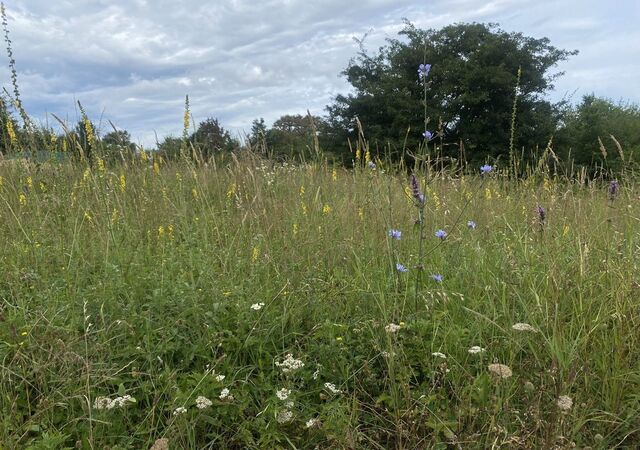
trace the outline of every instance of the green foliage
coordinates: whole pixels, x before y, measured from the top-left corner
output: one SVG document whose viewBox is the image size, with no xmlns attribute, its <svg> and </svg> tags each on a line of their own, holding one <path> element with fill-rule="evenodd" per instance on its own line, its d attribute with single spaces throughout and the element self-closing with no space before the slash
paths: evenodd
<svg viewBox="0 0 640 450">
<path fill-rule="evenodd" d="M 220 125 L 218 119 L 209 118 L 199 124 L 196 130 L 190 137 L 190 141 L 193 147 L 197 149 L 203 158 L 207 159 L 220 152 L 227 152 L 238 148 L 239 144 L 236 139 L 232 138 L 231 134 Z"/>
<path fill-rule="evenodd" d="M 640 109 L 637 105 L 620 103 L 616 104 L 610 100 L 588 95 L 583 98 L 579 105 L 568 107 L 564 114 L 563 125 L 558 134 L 557 145 L 564 160 L 573 161 L 577 164 L 589 167 L 599 166 L 616 172 L 637 164 L 640 153 Z"/>
<path fill-rule="evenodd" d="M 372 144 L 382 149 L 389 143 L 397 154 L 407 144 L 412 150 L 419 146 L 423 129 L 424 110 L 422 86 L 417 75 L 418 64 L 425 63 L 433 65 L 428 80 L 426 112 L 431 119 L 430 130 L 441 137 L 451 156 L 458 154 L 457 145 L 461 142 L 465 145 L 469 160 L 476 161 L 507 155 L 508 151 L 511 118 L 518 68 L 523 69 L 520 82 L 515 143 L 517 148 L 533 149 L 537 145 L 544 146 L 554 131 L 557 118 L 555 108 L 541 97 L 553 87 L 553 81 L 559 74 L 548 73 L 557 63 L 576 53 L 557 49 L 546 38 L 536 39 L 517 33 L 508 33 L 491 24 L 456 24 L 437 30 L 421 30 L 408 23 L 400 33 L 401 39 L 392 39 L 374 55 L 369 55 L 364 49 L 351 61 L 344 74 L 355 90 L 353 94 L 339 95 L 329 109 L 333 125 L 344 130 L 355 131 L 354 119 L 359 117 Z"/>
</svg>

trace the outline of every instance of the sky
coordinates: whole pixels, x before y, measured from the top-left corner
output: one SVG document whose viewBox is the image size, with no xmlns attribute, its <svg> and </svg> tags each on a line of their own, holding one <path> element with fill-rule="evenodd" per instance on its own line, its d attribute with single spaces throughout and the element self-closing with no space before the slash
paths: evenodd
<svg viewBox="0 0 640 450">
<path fill-rule="evenodd" d="M 5 2 L 21 97 L 28 113 L 40 123 L 54 125 L 52 113 L 74 124 L 79 114 L 75 103 L 79 100 L 103 134 L 112 130 L 109 122 L 130 132 L 135 142 L 150 147 L 167 135 L 181 136 L 185 97 L 188 93 L 195 123 L 212 116 L 239 138 L 249 131 L 253 120 L 262 116 L 268 124 L 285 114 L 325 114 L 325 108 L 337 94 L 349 93 L 350 87 L 340 73 L 359 49 L 355 40 L 367 35 L 365 46 L 373 52 L 389 38 L 396 38 L 405 18 L 420 28 L 438 28 L 458 22 L 497 22 L 503 30 L 537 38 L 548 37 L 552 45 L 567 50 L 579 49 L 579 54 L 560 64 L 556 70 L 566 72 L 549 96 L 553 102 L 567 97 L 576 103 L 584 95 L 592 93 L 618 101 L 640 102 L 640 0 L 545 0 L 365 0 L 358 2 L 339 0 L 220 0 L 214 1 L 192 0 L 17 0 Z M 6 53 L 0 63 L 0 80 L 6 89 L 12 91 Z"/>
</svg>

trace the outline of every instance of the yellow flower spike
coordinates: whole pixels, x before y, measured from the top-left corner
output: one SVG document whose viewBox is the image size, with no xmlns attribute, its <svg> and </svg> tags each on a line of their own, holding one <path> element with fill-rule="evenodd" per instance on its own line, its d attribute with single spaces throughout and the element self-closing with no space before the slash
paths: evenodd
<svg viewBox="0 0 640 450">
<path fill-rule="evenodd" d="M 326 203 L 323 207 L 322 211 L 323 215 L 328 215 L 331 211 L 331 207 L 327 204 Z"/>
<path fill-rule="evenodd" d="M 159 175 L 160 173 L 160 167 L 158 162 L 156 161 L 154 161 L 153 164 L 153 170 L 156 175 Z"/>
<path fill-rule="evenodd" d="M 358 215 L 361 220 L 365 219 L 364 218 L 364 212 L 363 208 L 358 208 Z"/>
<path fill-rule="evenodd" d="M 1 188 L 4 184 L 4 179 L 1 175 L 0 177 L 0 186 Z"/>
<path fill-rule="evenodd" d="M 563 237 L 566 237 L 568 234 L 570 230 L 570 227 L 568 225 L 564 225 L 563 230 Z"/>
<path fill-rule="evenodd" d="M 113 224 L 117 222 L 119 217 L 119 213 L 117 209 L 115 207 L 112 211 L 111 218 L 112 225 Z"/>
<path fill-rule="evenodd" d="M 46 185 L 42 182 L 40 182 L 39 185 L 40 191 L 44 193 L 44 192 L 48 192 L 47 191 Z"/>
<path fill-rule="evenodd" d="M 158 228 L 158 238 L 162 238 L 163 237 L 165 233 L 165 229 L 163 225 L 160 225 Z"/>
<path fill-rule="evenodd" d="M 140 153 L 140 157 L 143 162 L 147 162 L 149 157 L 147 153 L 144 149 L 141 149 Z"/>
<path fill-rule="evenodd" d="M 371 156 L 369 150 L 367 149 L 365 153 L 365 164 L 368 164 L 371 160 Z"/>
<path fill-rule="evenodd" d="M 105 170 L 105 163 L 103 159 L 102 158 L 98 158 L 97 164 L 99 173 L 100 172 L 104 172 Z"/>
<path fill-rule="evenodd" d="M 25 206 L 27 203 L 27 198 L 26 196 L 22 191 L 19 195 L 19 204 L 23 206 Z"/>
<path fill-rule="evenodd" d="M 260 255 L 260 251 L 259 247 L 255 246 L 254 246 L 252 250 L 251 261 L 253 263 L 255 263 L 259 257 Z"/>
<path fill-rule="evenodd" d="M 303 202 L 301 202 L 301 207 L 303 215 L 307 216 L 307 207 L 305 203 Z"/>
<path fill-rule="evenodd" d="M 361 152 L 360 148 L 357 148 L 355 154 L 355 158 L 356 164 L 358 164 L 361 158 Z"/>
<path fill-rule="evenodd" d="M 300 186 L 299 194 L 302 198 L 303 197 L 305 193 L 305 189 L 303 185 Z"/>
<path fill-rule="evenodd" d="M 7 132 L 10 142 L 11 145 L 14 146 L 17 144 L 17 138 L 13 124 L 11 120 L 7 120 L 6 124 Z"/>
<path fill-rule="evenodd" d="M 297 223 L 294 223 L 292 229 L 293 227 L 292 231 L 294 235 L 297 235 L 299 231 L 299 227 Z"/>
<path fill-rule="evenodd" d="M 487 200 L 491 200 L 492 198 L 492 193 L 489 187 L 485 188 L 485 197 Z"/>
<path fill-rule="evenodd" d="M 199 194 L 196 188 L 193 188 L 192 191 L 192 195 L 195 200 L 197 200 L 199 198 Z"/>
<path fill-rule="evenodd" d="M 332 171 L 332 181 L 337 181 L 337 170 L 334 168 Z"/>
<path fill-rule="evenodd" d="M 169 224 L 167 228 L 168 234 L 171 239 L 173 239 L 174 235 L 174 226 L 171 224 Z"/>
<path fill-rule="evenodd" d="M 68 148 L 67 140 L 65 139 L 63 139 L 62 144 L 62 150 L 63 152 L 67 152 Z"/>
<path fill-rule="evenodd" d="M 33 181 L 31 176 L 28 176 L 26 179 L 26 183 L 29 189 L 32 189 L 33 187 Z"/>
<path fill-rule="evenodd" d="M 121 192 L 123 192 L 124 194 L 126 187 L 126 178 L 124 174 L 121 174 L 119 178 L 119 184 Z"/>
<path fill-rule="evenodd" d="M 226 194 L 227 198 L 232 199 L 230 198 L 234 197 L 237 191 L 237 188 L 236 183 L 231 183 L 231 184 L 228 189 Z"/>
</svg>

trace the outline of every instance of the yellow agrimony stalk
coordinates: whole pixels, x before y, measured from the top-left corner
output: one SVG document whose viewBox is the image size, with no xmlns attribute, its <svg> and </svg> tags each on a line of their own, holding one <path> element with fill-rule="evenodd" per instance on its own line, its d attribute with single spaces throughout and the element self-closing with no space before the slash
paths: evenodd
<svg viewBox="0 0 640 450">
<path fill-rule="evenodd" d="M 42 181 L 41 183 L 40 181 L 39 186 L 40 191 L 44 193 L 48 191 L 47 190 L 46 186 Z"/>
<path fill-rule="evenodd" d="M 363 208 L 358 208 L 358 215 L 361 221 L 362 220 L 364 219 L 364 212 Z"/>
<path fill-rule="evenodd" d="M 234 197 L 237 191 L 237 187 L 236 183 L 231 183 L 228 189 L 226 194 L 227 198 L 232 199 L 230 198 Z"/>
<path fill-rule="evenodd" d="M 104 173 L 105 171 L 105 163 L 103 159 L 102 158 L 98 158 L 97 164 L 98 170 L 100 173 Z"/>
<path fill-rule="evenodd" d="M 118 221 L 119 215 L 119 213 L 117 209 L 115 208 L 113 208 L 111 216 L 111 223 L 114 224 Z"/>
<path fill-rule="evenodd" d="M 299 191 L 299 193 L 300 197 L 304 197 L 305 193 L 305 189 L 303 185 L 301 185 Z"/>
<path fill-rule="evenodd" d="M 337 170 L 334 168 L 332 171 L 332 179 L 334 182 L 337 181 Z"/>
<path fill-rule="evenodd" d="M 356 165 L 358 165 L 360 161 L 361 157 L 361 152 L 360 148 L 357 148 L 355 154 L 355 159 Z"/>
<path fill-rule="evenodd" d="M 159 175 L 160 173 L 160 167 L 157 161 L 154 161 L 153 164 L 153 170 L 156 175 Z"/>
<path fill-rule="evenodd" d="M 255 263 L 259 257 L 260 253 L 260 251 L 259 247 L 255 246 L 254 246 L 252 250 L 251 261 L 253 263 Z"/>
<path fill-rule="evenodd" d="M 323 215 L 328 215 L 331 211 L 331 207 L 327 204 L 326 203 L 323 207 L 322 211 Z"/>
<path fill-rule="evenodd" d="M 293 234 L 293 235 L 297 235 L 299 231 L 299 227 L 297 223 L 294 223 L 292 228 Z"/>
<path fill-rule="evenodd" d="M 303 215 L 305 215 L 306 216 L 308 211 L 307 208 L 306 204 L 303 202 L 301 202 L 301 207 Z"/>
<path fill-rule="evenodd" d="M 92 125 L 86 114 L 83 114 L 82 121 L 85 132 L 86 138 L 87 143 L 89 148 L 93 147 L 93 146 L 95 139 L 94 130 Z"/>
<path fill-rule="evenodd" d="M 28 176 L 26 179 L 26 183 L 29 189 L 32 189 L 33 187 L 33 180 L 31 176 Z"/>
<path fill-rule="evenodd" d="M 196 188 L 192 188 L 192 196 L 196 201 L 199 197 L 199 194 Z"/>
<path fill-rule="evenodd" d="M 140 153 L 140 157 L 142 161 L 146 163 L 147 162 L 149 157 L 147 153 L 144 149 L 141 149 Z"/>
<path fill-rule="evenodd" d="M 1 188 L 4 184 L 4 179 L 1 175 L 0 177 L 0 186 Z"/>
<path fill-rule="evenodd" d="M 7 120 L 6 124 L 7 132 L 10 142 L 11 145 L 14 146 L 17 144 L 17 138 L 13 124 L 11 120 Z"/>
<path fill-rule="evenodd" d="M 121 192 L 123 192 L 124 193 L 126 189 L 126 178 L 124 174 L 121 174 L 119 177 L 119 184 Z"/>
<path fill-rule="evenodd" d="M 485 197 L 487 200 L 491 200 L 492 198 L 492 193 L 489 187 L 485 188 Z"/>
<path fill-rule="evenodd" d="M 365 164 L 368 165 L 368 164 L 371 160 L 370 151 L 367 149 L 365 153 Z"/>
<path fill-rule="evenodd" d="M 168 234 L 171 240 L 172 239 L 174 238 L 174 226 L 171 224 L 169 224 L 167 228 Z"/>
<path fill-rule="evenodd" d="M 158 239 L 162 239 L 165 233 L 165 230 L 163 225 L 160 225 L 158 228 Z"/>
<path fill-rule="evenodd" d="M 27 203 L 27 198 L 26 196 L 22 191 L 19 195 L 19 203 L 21 206 L 25 206 Z"/>
<path fill-rule="evenodd" d="M 63 152 L 67 152 L 68 148 L 67 140 L 65 139 L 63 139 L 62 144 L 62 150 Z"/>
</svg>

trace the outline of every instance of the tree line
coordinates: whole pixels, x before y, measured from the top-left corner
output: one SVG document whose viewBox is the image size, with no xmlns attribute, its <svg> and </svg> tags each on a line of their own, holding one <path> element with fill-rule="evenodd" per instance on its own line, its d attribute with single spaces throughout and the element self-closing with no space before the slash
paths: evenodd
<svg viewBox="0 0 640 450">
<path fill-rule="evenodd" d="M 204 159 L 219 153 L 249 148 L 272 158 L 292 159 L 309 157 L 320 149 L 327 157 L 345 165 L 352 165 L 355 146 L 366 144 L 371 155 L 396 160 L 418 152 L 430 154 L 446 163 L 497 161 L 526 163 L 534 161 L 546 151 L 565 164 L 616 169 L 633 164 L 640 149 L 640 110 L 637 104 L 616 102 L 590 94 L 574 104 L 567 99 L 554 103 L 546 99 L 556 79 L 564 74 L 556 70 L 557 65 L 578 53 L 554 47 L 547 38 L 538 39 L 503 30 L 494 24 L 467 23 L 450 25 L 440 29 L 419 29 L 407 21 L 398 36 L 373 52 L 368 52 L 362 40 L 358 51 L 342 73 L 353 88 L 351 93 L 337 96 L 326 108 L 326 116 L 286 114 L 268 126 L 262 118 L 256 118 L 244 140 L 233 136 L 212 116 L 179 137 L 169 136 L 157 143 L 156 151 L 166 159 L 176 158 L 194 149 Z M 92 146 L 108 157 L 117 158 L 137 150 L 127 131 L 115 129 L 89 143 L 88 129 L 96 130 L 84 115 L 75 128 L 58 137 L 49 130 L 20 125 L 10 112 L 11 100 L 6 92 L 0 105 L 0 151 L 7 153 L 16 150 L 16 142 L 28 140 L 37 148 L 63 141 L 70 150 L 91 155 Z M 421 64 L 430 69 L 421 75 L 417 71 Z"/>
</svg>

